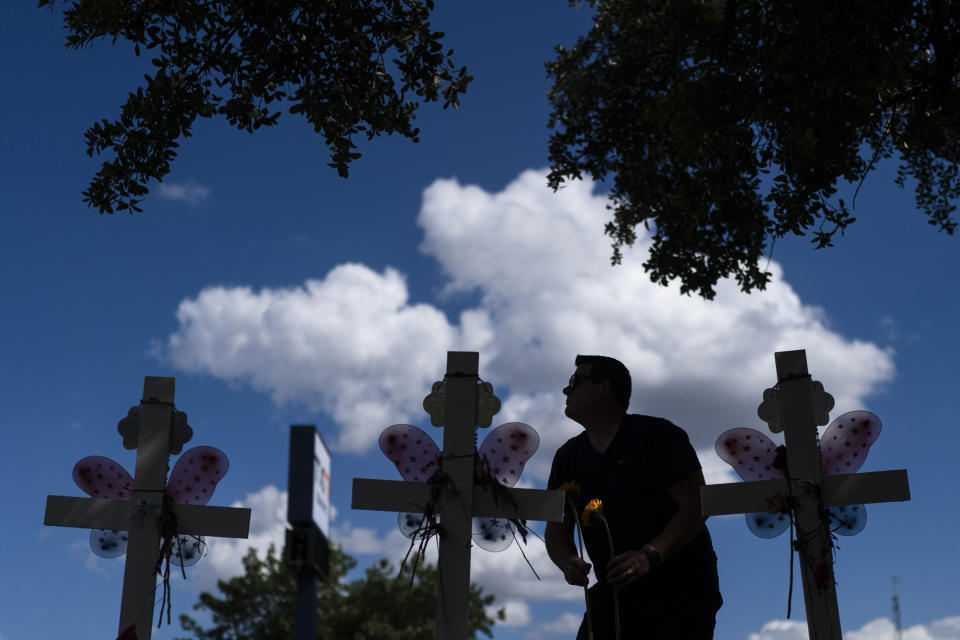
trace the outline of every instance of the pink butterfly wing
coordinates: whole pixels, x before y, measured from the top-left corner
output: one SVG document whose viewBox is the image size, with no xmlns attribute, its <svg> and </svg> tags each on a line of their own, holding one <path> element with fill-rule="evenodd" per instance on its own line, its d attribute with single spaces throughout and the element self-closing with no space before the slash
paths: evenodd
<svg viewBox="0 0 960 640">
<path fill-rule="evenodd" d="M 823 475 L 831 475 L 843 473 L 854 473 L 859 470 L 866 458 L 869 449 L 879 436 L 882 424 L 879 418 L 871 412 L 860 410 L 845 413 L 834 420 L 826 429 L 821 440 L 821 467 Z"/>
<path fill-rule="evenodd" d="M 198 446 L 187 451 L 180 456 L 170 475 L 166 492 L 170 495 L 175 503 L 205 505 L 210 499 L 218 482 L 224 477 L 229 467 L 228 457 L 221 450 L 208 446 Z"/>
<path fill-rule="evenodd" d="M 517 422 L 510 422 L 497 427 L 488 434 L 478 452 L 481 460 L 486 458 L 493 476 L 504 486 L 511 487 L 516 484 L 525 464 L 536 451 L 539 445 L 539 437 L 535 430 L 526 424 Z"/>
<path fill-rule="evenodd" d="M 406 424 L 395 424 L 385 429 L 380 435 L 379 444 L 382 451 L 396 466 L 404 480 L 416 482 L 424 482 L 428 480 L 439 470 L 442 453 L 432 438 L 419 428 Z"/>
<path fill-rule="evenodd" d="M 776 457 L 777 445 L 769 438 L 759 431 L 749 428 L 733 428 L 720 435 L 715 446 L 718 455 L 735 469 L 740 477 L 745 481 L 765 480 L 783 477 L 783 472 L 772 465 Z"/>
<path fill-rule="evenodd" d="M 127 471 L 117 461 L 101 456 L 90 456 L 82 459 L 75 464 L 73 471 L 73 479 L 80 488 L 93 498 L 105 498 L 123 500 L 131 500 L 133 487 L 133 479 Z"/>
</svg>

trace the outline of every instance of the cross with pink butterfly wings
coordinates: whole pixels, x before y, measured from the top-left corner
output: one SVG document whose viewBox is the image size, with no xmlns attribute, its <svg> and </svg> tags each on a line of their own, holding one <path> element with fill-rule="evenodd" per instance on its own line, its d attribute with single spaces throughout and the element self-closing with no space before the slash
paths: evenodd
<svg viewBox="0 0 960 640">
<path fill-rule="evenodd" d="M 442 392 L 443 402 L 431 416 L 434 426 L 443 425 L 443 452 L 425 432 L 410 425 L 392 425 L 380 437 L 381 448 L 396 466 L 404 481 L 353 479 L 352 508 L 400 512 L 400 528 L 412 535 L 426 510 L 432 509 L 438 517 L 440 526 L 438 567 L 440 591 L 438 595 L 436 637 L 443 640 L 466 640 L 469 596 L 471 538 L 488 551 L 506 548 L 514 538 L 507 519 L 560 521 L 564 510 L 564 492 L 513 488 L 525 463 L 535 453 L 539 440 L 535 431 L 522 423 L 507 423 L 489 432 L 478 452 L 476 444 L 478 424 L 489 427 L 489 417 L 478 415 L 478 396 L 482 395 L 478 372 L 479 353 L 473 352 L 448 352 L 447 373 L 444 380 L 424 402 L 427 409 L 437 397 L 436 391 Z M 475 461 L 486 459 L 492 477 L 502 486 L 495 490 L 475 483 Z"/>
<path fill-rule="evenodd" d="M 166 493 L 169 508 L 176 517 L 176 535 L 171 537 L 169 561 L 182 566 L 193 564 L 202 554 L 201 536 L 247 538 L 251 509 L 205 506 L 228 467 L 226 456 L 216 448 L 204 446 L 191 448 L 179 458 L 167 482 L 168 461 L 171 453 L 179 453 L 182 446 L 193 435 L 184 414 L 173 411 L 175 378 L 146 377 L 139 411 L 134 410 L 120 425 L 125 447 L 138 449 L 133 477 L 118 463 L 106 457 L 92 456 L 80 460 L 74 468 L 74 478 L 77 484 L 92 497 L 87 499 L 61 496 L 47 496 L 44 525 L 92 528 L 91 547 L 98 556 L 115 557 L 127 552 L 118 636 L 147 640 L 151 638 L 154 607 L 157 596 L 157 566 L 161 543 L 157 522 Z M 176 415 L 184 416 L 179 424 Z"/>
<path fill-rule="evenodd" d="M 744 428 L 731 429 L 717 438 L 717 453 L 732 466 L 745 482 L 704 486 L 700 489 L 704 515 L 746 514 L 748 528 L 760 537 L 774 537 L 788 529 L 794 519 L 810 639 L 842 640 L 833 570 L 832 534 L 853 535 L 862 529 L 866 521 L 864 504 L 910 500 L 906 470 L 856 473 L 880 432 L 880 420 L 872 413 L 854 410 L 835 419 L 818 441 L 817 425 L 826 425 L 834 399 L 808 375 L 805 350 L 775 353 L 778 385 L 766 391 L 758 412 L 774 433 L 784 432 L 785 447 L 777 447 L 770 438 L 756 430 Z"/>
</svg>

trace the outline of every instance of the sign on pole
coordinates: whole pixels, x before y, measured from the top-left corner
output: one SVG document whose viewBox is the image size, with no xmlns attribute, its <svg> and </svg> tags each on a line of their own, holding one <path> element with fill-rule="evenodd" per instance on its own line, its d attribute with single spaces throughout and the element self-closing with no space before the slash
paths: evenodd
<svg viewBox="0 0 960 640">
<path fill-rule="evenodd" d="M 288 484 L 288 521 L 293 528 L 286 530 L 285 559 L 297 572 L 296 640 L 316 640 L 316 600 L 318 576 L 326 579 L 329 575 L 329 545 L 331 457 L 322 437 L 314 425 L 295 425 L 291 427 Z"/>
</svg>

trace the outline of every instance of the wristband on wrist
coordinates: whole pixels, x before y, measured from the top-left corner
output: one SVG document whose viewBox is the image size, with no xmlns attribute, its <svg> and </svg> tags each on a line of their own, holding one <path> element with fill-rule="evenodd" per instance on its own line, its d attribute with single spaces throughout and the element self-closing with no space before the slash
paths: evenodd
<svg viewBox="0 0 960 640">
<path fill-rule="evenodd" d="M 651 545 L 647 544 L 640 549 L 646 554 L 651 569 L 655 568 L 661 564 L 663 560 L 661 553 L 656 548 Z"/>
</svg>

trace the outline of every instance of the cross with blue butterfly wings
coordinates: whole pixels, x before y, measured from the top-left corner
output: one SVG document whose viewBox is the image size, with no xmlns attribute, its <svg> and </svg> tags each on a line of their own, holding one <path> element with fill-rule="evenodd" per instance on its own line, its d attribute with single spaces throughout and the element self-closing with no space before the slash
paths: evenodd
<svg viewBox="0 0 960 640">
<path fill-rule="evenodd" d="M 784 432 L 785 447 L 778 447 L 765 435 L 753 429 L 740 428 L 728 430 L 718 438 L 716 447 L 719 456 L 729 463 L 746 482 L 705 486 L 700 489 L 704 515 L 746 514 L 748 526 L 759 537 L 775 537 L 794 524 L 800 563 L 809 637 L 813 640 L 842 640 L 833 569 L 833 534 L 852 535 L 860 531 L 867 521 L 864 504 L 910 500 L 906 470 L 857 473 L 880 430 L 880 419 L 867 411 L 849 411 L 833 421 L 818 441 L 817 425 L 826 425 L 834 399 L 808 374 L 805 350 L 775 353 L 778 385 L 766 391 L 758 413 L 774 433 Z"/>
<path fill-rule="evenodd" d="M 119 629 L 120 638 L 151 639 L 152 620 L 157 593 L 158 553 L 163 552 L 157 523 L 164 509 L 169 509 L 176 518 L 176 531 L 165 551 L 174 564 L 189 566 L 202 555 L 202 536 L 247 538 L 251 513 L 250 509 L 206 506 L 216 484 L 226 472 L 228 464 L 225 454 L 212 447 L 195 447 L 182 455 L 167 480 L 169 455 L 177 453 L 193 434 L 183 414 L 182 424 L 177 425 L 174 408 L 175 378 L 146 377 L 139 411 L 131 410 L 131 415 L 138 415 L 136 422 L 126 419 L 119 426 L 126 448 L 137 450 L 135 474 L 131 477 L 120 464 L 104 457 L 92 456 L 78 462 L 74 470 L 74 479 L 92 498 L 47 496 L 44 525 L 94 529 L 90 544 L 98 555 L 110 557 L 126 554 Z"/>
<path fill-rule="evenodd" d="M 564 510 L 564 492 L 512 488 L 525 463 L 537 448 L 538 438 L 530 427 L 517 423 L 503 424 L 489 434 L 478 452 L 476 444 L 477 425 L 489 426 L 489 419 L 498 407 L 484 411 L 483 406 L 490 405 L 491 393 L 485 403 L 478 373 L 479 354 L 475 352 L 448 352 L 446 377 L 425 401 L 434 426 L 443 426 L 443 449 L 441 453 L 429 436 L 412 425 L 393 425 L 380 438 L 381 447 L 406 480 L 402 481 L 353 479 L 352 508 L 401 512 L 401 529 L 408 513 L 420 514 L 431 509 L 439 518 L 439 588 L 436 623 L 436 638 L 444 640 L 466 640 L 469 598 L 471 538 L 485 548 L 498 548 L 500 541 L 512 542 L 513 530 L 499 527 L 509 519 L 560 521 Z M 475 463 L 487 459 L 491 474 L 501 486 L 495 489 L 475 483 Z M 479 523 L 475 532 L 474 519 Z"/>
</svg>

